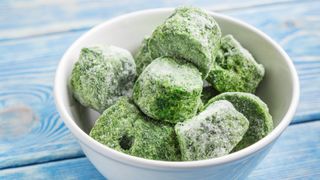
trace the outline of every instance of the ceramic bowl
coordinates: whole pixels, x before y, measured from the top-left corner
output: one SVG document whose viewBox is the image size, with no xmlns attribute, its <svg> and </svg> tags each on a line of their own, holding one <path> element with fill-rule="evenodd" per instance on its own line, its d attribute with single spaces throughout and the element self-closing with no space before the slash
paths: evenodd
<svg viewBox="0 0 320 180">
<path fill-rule="evenodd" d="M 132 13 L 120 16 L 107 21 L 93 28 L 79 38 L 65 53 L 60 62 L 56 72 L 54 92 L 57 107 L 60 114 L 66 125 L 80 144 L 84 152 L 88 158 L 101 174 L 110 179 L 206 179 L 240 179 L 246 177 L 266 155 L 276 140 L 289 124 L 292 119 L 298 103 L 299 95 L 299 84 L 297 74 L 292 62 L 283 49 L 268 36 L 257 29 L 245 23 L 227 16 L 211 12 L 207 12 L 214 17 L 221 27 L 223 34 L 232 34 L 246 48 L 250 51 L 259 63 L 263 64 L 266 70 L 266 74 L 264 79 L 257 91 L 257 95 L 268 104 L 275 126 L 274 130 L 268 135 L 256 143 L 242 150 L 222 157 L 205 160 L 184 162 L 173 162 L 150 160 L 132 156 L 116 151 L 103 145 L 91 138 L 88 134 L 92 126 L 98 115 L 97 113 L 81 106 L 75 101 L 67 86 L 73 65 L 77 61 L 81 48 L 92 45 L 99 44 L 112 44 L 129 50 L 134 54 L 144 37 L 148 35 L 172 13 L 174 9 L 151 9 Z"/>
</svg>

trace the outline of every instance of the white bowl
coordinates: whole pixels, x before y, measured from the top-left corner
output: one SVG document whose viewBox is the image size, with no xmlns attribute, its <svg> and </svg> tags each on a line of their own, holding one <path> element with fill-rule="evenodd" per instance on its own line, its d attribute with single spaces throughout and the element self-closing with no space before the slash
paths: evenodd
<svg viewBox="0 0 320 180">
<path fill-rule="evenodd" d="M 252 26 L 224 15 L 207 12 L 214 17 L 221 27 L 223 34 L 232 34 L 245 47 L 252 53 L 258 62 L 263 64 L 266 70 L 266 75 L 257 92 L 258 96 L 264 100 L 268 105 L 272 114 L 275 127 L 271 133 L 256 143 L 242 150 L 222 157 L 199 161 L 179 162 L 173 162 L 150 160 L 132 156 L 116 151 L 103 145 L 91 138 L 88 134 L 93 123 L 97 117 L 97 113 L 91 110 L 84 108 L 77 103 L 73 98 L 67 87 L 68 81 L 73 65 L 77 60 L 81 48 L 91 45 L 100 44 L 110 44 L 125 48 L 134 53 L 145 35 L 149 35 L 155 27 L 163 22 L 173 11 L 173 9 L 152 9 L 123 15 L 103 23 L 93 28 L 78 39 L 66 52 L 60 62 L 56 74 L 54 92 L 57 107 L 66 125 L 77 139 L 86 155 L 96 168 L 105 176 L 111 179 L 223 179 L 236 179 L 246 177 L 268 152 L 275 141 L 290 123 L 292 119 L 298 103 L 299 95 L 299 84 L 297 74 L 292 62 L 284 50 L 266 35 Z"/>
</svg>

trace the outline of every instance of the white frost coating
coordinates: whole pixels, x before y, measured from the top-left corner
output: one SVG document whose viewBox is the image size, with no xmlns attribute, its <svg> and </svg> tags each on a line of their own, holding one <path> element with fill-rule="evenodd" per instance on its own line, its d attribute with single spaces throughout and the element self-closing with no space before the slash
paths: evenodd
<svg viewBox="0 0 320 180">
<path fill-rule="evenodd" d="M 239 53 L 246 59 L 255 65 L 260 72 L 264 74 L 264 69 L 262 65 L 257 63 L 251 53 L 240 44 L 233 36 L 229 34 L 224 37 L 220 40 L 227 44 L 231 44 L 230 47 L 234 47 L 237 51 L 236 52 L 230 51 L 228 51 L 228 53 L 232 53 L 228 55 L 230 56 L 233 56 L 234 54 Z"/>
<path fill-rule="evenodd" d="M 195 37 L 199 38 L 199 44 L 201 44 L 203 48 L 211 47 L 213 45 L 208 42 L 211 42 L 209 38 L 206 36 L 204 36 L 204 31 L 207 29 L 211 29 L 213 28 L 215 24 L 208 19 L 208 17 L 207 17 L 202 14 L 196 13 L 195 12 L 189 14 L 190 19 L 194 20 L 191 22 L 195 23 L 197 28 L 195 28 L 189 31 L 189 32 L 192 36 L 190 37 Z M 176 14 L 180 20 L 180 21 L 184 22 L 185 21 L 190 21 L 189 18 L 187 19 L 179 14 Z M 191 27 L 193 26 L 188 26 Z"/>
<path fill-rule="evenodd" d="M 221 115 L 222 117 L 225 113 L 225 112 L 229 113 L 232 112 L 225 109 L 234 108 L 232 104 L 229 102 L 225 100 L 221 100 L 214 103 L 213 103 L 206 108 L 205 110 L 200 113 L 195 117 L 189 120 L 187 120 L 183 127 L 182 125 L 180 129 L 181 132 L 185 131 L 189 131 L 190 134 L 196 135 L 199 134 L 195 131 L 198 130 L 201 124 L 201 122 L 208 118 L 211 118 L 211 116 L 215 116 L 217 119 L 221 119 Z M 207 125 L 211 127 L 212 124 L 208 123 Z"/>
<path fill-rule="evenodd" d="M 71 83 L 73 87 L 73 92 L 75 96 L 82 105 L 90 107 L 100 112 L 102 112 L 111 105 L 116 102 L 119 97 L 124 96 L 131 96 L 134 81 L 136 73 L 136 69 L 133 57 L 132 56 L 129 51 L 115 46 L 98 45 L 93 47 L 83 49 L 80 56 L 79 61 L 75 65 L 72 75 Z M 75 80 L 78 76 L 79 81 Z"/>
<path fill-rule="evenodd" d="M 228 154 L 236 145 L 242 138 L 248 128 L 249 124 L 248 120 L 240 113 L 237 111 L 235 109 L 231 103 L 225 100 L 221 100 L 211 104 L 205 110 L 195 117 L 186 121 L 183 123 L 178 123 L 175 128 L 177 133 L 183 158 L 185 160 L 196 160 L 217 157 Z"/>
<path fill-rule="evenodd" d="M 159 58 L 153 61 L 145 70 L 146 71 L 152 72 L 153 76 L 148 78 L 152 78 L 160 80 L 161 79 L 165 79 L 170 80 L 171 83 L 176 85 L 177 86 L 183 87 L 190 90 L 190 91 L 194 90 L 195 87 L 203 86 L 203 81 L 202 81 L 200 72 L 196 69 L 196 67 L 187 62 L 183 63 L 179 63 L 175 60 L 173 59 Z"/>
</svg>

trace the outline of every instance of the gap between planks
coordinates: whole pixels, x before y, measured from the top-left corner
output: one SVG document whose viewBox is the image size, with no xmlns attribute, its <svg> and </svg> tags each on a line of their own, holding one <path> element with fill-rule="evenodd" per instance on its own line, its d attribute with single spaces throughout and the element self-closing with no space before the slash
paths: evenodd
<svg viewBox="0 0 320 180">
<path fill-rule="evenodd" d="M 60 162 L 64 161 L 69 160 L 77 159 L 87 157 L 83 154 L 79 154 L 79 155 L 62 158 L 58 158 L 53 160 L 44 161 L 40 162 L 36 162 L 22 165 L 13 166 L 9 166 L 4 168 L 0 168 L 0 171 L 11 169 L 20 168 L 26 167 L 39 165 L 43 164 L 47 164 L 51 163 Z"/>
<path fill-rule="evenodd" d="M 274 6 L 288 4 L 293 4 L 298 3 L 296 4 L 310 2 L 314 2 L 314 0 L 304 0 L 303 2 L 300 0 L 285 0 L 283 1 L 278 1 L 269 3 L 267 2 L 259 4 L 249 5 L 243 5 L 241 6 L 228 8 L 228 6 L 227 6 L 217 9 L 209 7 L 206 9 L 212 10 L 210 11 L 221 12 L 230 12 L 234 11 L 245 10 L 255 8 L 271 6 Z"/>
</svg>

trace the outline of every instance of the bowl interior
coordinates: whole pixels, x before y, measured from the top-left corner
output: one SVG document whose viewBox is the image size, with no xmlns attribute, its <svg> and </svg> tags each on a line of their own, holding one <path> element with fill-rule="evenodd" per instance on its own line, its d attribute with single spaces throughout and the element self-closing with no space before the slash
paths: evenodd
<svg viewBox="0 0 320 180">
<path fill-rule="evenodd" d="M 66 54 L 67 62 L 63 64 L 65 70 L 62 75 L 63 79 L 59 79 L 65 86 L 61 90 L 65 105 L 66 110 L 71 116 L 76 123 L 84 132 L 88 133 L 93 125 L 98 116 L 97 112 L 80 106 L 73 98 L 67 87 L 68 80 L 74 63 L 77 61 L 81 48 L 88 46 L 99 44 L 110 44 L 127 49 L 134 54 L 146 35 L 150 35 L 154 28 L 165 20 L 173 11 L 168 10 L 166 11 L 145 11 L 142 13 L 137 13 L 126 16 L 122 16 L 101 25 L 91 30 L 83 36 L 69 49 L 69 53 Z M 231 34 L 246 48 L 250 51 L 259 63 L 263 64 L 266 70 L 266 74 L 256 93 L 268 106 L 274 122 L 275 126 L 279 124 L 287 112 L 291 103 L 294 88 L 292 73 L 287 62 L 280 51 L 262 35 L 258 32 L 250 27 L 242 23 L 220 15 L 212 13 L 212 14 L 220 26 L 224 35 Z"/>
</svg>

